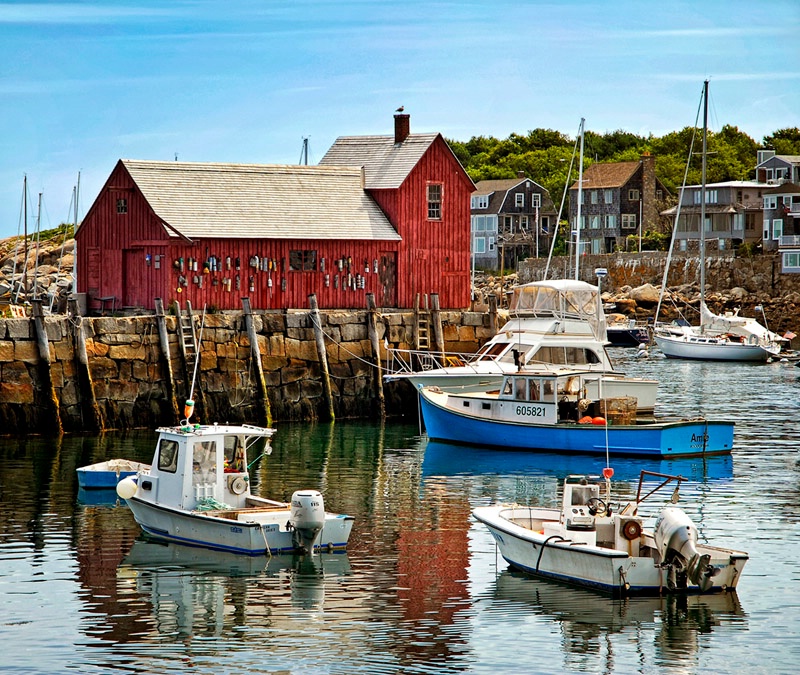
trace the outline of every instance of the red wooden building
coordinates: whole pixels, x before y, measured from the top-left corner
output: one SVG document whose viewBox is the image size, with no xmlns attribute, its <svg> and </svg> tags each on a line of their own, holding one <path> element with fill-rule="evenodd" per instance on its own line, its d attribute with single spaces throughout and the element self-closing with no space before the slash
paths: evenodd
<svg viewBox="0 0 800 675">
<path fill-rule="evenodd" d="M 196 307 L 240 309 L 242 297 L 249 297 L 254 309 L 306 308 L 313 292 L 322 308 L 364 308 L 366 292 L 372 292 L 381 307 L 411 308 L 417 294 L 439 293 L 441 308 L 465 308 L 470 303 L 470 197 L 474 185 L 440 134 L 409 134 L 409 115 L 395 115 L 395 136 L 339 137 L 318 166 L 253 165 L 119 160 L 76 233 L 76 279 L 78 292 L 85 293 L 91 310 L 106 306 L 154 309 L 154 298 L 188 300 Z"/>
</svg>

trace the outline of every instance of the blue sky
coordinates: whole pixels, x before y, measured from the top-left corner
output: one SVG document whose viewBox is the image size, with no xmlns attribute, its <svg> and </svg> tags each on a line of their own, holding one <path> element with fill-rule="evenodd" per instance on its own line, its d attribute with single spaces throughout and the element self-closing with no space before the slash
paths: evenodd
<svg viewBox="0 0 800 675">
<path fill-rule="evenodd" d="M 29 231 L 35 226 L 37 194 L 42 193 L 41 228 L 45 229 L 71 218 L 72 191 L 80 173 L 79 215 L 84 215 L 119 158 L 291 164 L 299 163 L 303 138 L 309 138 L 309 163 L 318 162 L 338 135 L 392 134 L 392 113 L 401 104 L 410 115 L 412 132 L 438 131 L 460 141 L 478 135 L 506 136 L 540 127 L 560 130 L 574 139 L 582 116 L 588 129 L 599 133 L 620 129 L 643 135 L 661 135 L 693 124 L 704 78 L 710 79 L 712 130 L 731 123 L 758 141 L 780 128 L 800 126 L 800 8 L 798 0 L 609 1 L 551 0 L 400 1 L 346 0 L 92 0 L 69 2 L 1 2 L 0 9 L 0 238 L 22 231 L 22 177 L 27 174 L 30 197 Z"/>
</svg>

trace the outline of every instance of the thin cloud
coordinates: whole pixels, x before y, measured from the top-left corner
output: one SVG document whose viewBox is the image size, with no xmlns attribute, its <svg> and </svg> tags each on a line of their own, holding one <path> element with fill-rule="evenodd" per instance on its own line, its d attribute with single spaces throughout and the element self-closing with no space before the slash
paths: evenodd
<svg viewBox="0 0 800 675">
<path fill-rule="evenodd" d="M 122 6 L 107 6 L 76 4 L 46 3 L 41 4 L 27 3 L 20 4 L 0 4 L 0 23 L 15 24 L 65 24 L 102 23 L 118 19 L 128 19 L 132 17 L 161 17 L 174 16 L 178 13 L 168 9 L 158 9 Z"/>
</svg>

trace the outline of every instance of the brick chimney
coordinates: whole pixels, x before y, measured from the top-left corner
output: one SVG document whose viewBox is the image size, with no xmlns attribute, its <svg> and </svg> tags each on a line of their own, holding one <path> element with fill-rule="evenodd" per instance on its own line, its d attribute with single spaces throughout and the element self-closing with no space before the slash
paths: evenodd
<svg viewBox="0 0 800 675">
<path fill-rule="evenodd" d="M 410 115 L 408 114 L 399 113 L 394 115 L 395 127 L 395 144 L 400 144 L 406 140 L 410 133 Z"/>
<path fill-rule="evenodd" d="M 645 153 L 641 156 L 642 170 L 642 225 L 654 229 L 657 223 L 658 213 L 656 198 L 655 157 L 649 153 Z"/>
</svg>

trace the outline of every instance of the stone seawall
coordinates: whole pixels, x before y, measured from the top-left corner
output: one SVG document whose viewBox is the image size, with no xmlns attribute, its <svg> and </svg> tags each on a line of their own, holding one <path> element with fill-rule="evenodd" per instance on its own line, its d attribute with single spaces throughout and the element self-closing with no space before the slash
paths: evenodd
<svg viewBox="0 0 800 675">
<path fill-rule="evenodd" d="M 194 378 L 183 357 L 177 316 L 163 316 L 169 353 L 164 354 L 156 315 L 91 318 L 63 315 L 36 318 L 0 319 L 0 434 L 54 433 L 154 427 L 178 422 Z M 365 311 L 320 311 L 319 327 L 322 332 L 330 384 L 330 407 L 326 397 L 314 323 L 310 311 L 275 311 L 250 314 L 262 371 L 256 364 L 244 312 L 207 313 L 203 321 L 195 388 L 196 420 L 264 424 L 277 420 L 323 420 L 331 408 L 336 418 L 362 418 L 380 415 L 377 366 Z M 446 351 L 473 352 L 492 335 L 490 316 L 485 313 L 443 311 L 438 315 Z M 377 313 L 376 335 L 381 366 L 386 366 L 386 346 L 407 350 L 414 344 L 415 312 Z M 416 410 L 413 392 L 406 383 L 394 384 L 383 390 L 387 417 Z M 196 330 L 200 330 L 201 316 L 194 315 Z M 258 386 L 260 375 L 266 388 Z M 259 392 L 266 390 L 268 402 Z"/>
</svg>

